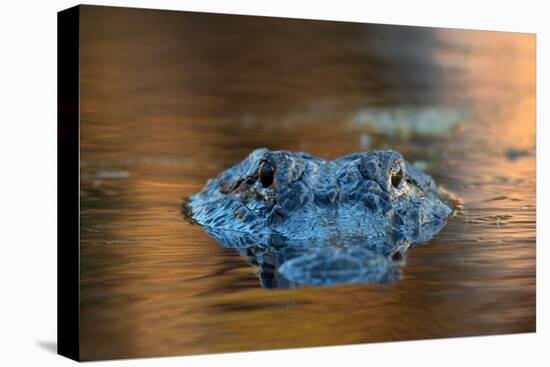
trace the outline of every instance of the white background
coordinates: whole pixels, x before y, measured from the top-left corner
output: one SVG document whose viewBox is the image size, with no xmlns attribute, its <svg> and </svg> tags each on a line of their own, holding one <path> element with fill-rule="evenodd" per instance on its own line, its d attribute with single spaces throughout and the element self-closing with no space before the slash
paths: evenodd
<svg viewBox="0 0 550 367">
<path fill-rule="evenodd" d="M 0 11 L 0 128 L 0 247 L 0 366 L 29 366 L 70 365 L 76 363 L 54 354 L 56 334 L 56 12 L 78 3 L 70 1 L 19 1 L 3 2 Z M 413 342 L 385 343 L 336 347 L 169 358 L 97 362 L 102 366 L 228 366 L 397 365 L 447 366 L 494 365 L 503 366 L 550 365 L 548 278 L 549 203 L 548 172 L 543 166 L 548 158 L 548 113 L 550 11 L 545 6 L 546 1 L 491 1 L 443 0 L 425 1 L 415 0 L 393 1 L 333 1 L 327 4 L 316 1 L 212 1 L 94 1 L 99 5 L 113 5 L 336 20 L 529 32 L 537 33 L 537 286 L 537 334 L 464 338 Z"/>
</svg>

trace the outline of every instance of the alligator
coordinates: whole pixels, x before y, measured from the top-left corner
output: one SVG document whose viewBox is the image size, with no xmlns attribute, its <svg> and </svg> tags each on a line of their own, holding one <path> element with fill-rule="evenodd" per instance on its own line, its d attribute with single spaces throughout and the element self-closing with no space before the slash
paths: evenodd
<svg viewBox="0 0 550 367">
<path fill-rule="evenodd" d="M 325 160 L 303 152 L 275 151 L 262 148 L 253 151 L 243 161 L 221 173 L 217 178 L 209 179 L 203 190 L 184 200 L 183 213 L 188 220 L 202 226 L 222 247 L 238 249 L 260 268 L 260 279 L 264 287 L 286 287 L 356 283 L 384 283 L 399 280 L 405 253 L 412 245 L 429 240 L 442 229 L 453 211 L 444 199 L 442 190 L 429 175 L 417 169 L 406 161 L 399 152 L 390 150 L 353 153 L 334 160 Z"/>
</svg>

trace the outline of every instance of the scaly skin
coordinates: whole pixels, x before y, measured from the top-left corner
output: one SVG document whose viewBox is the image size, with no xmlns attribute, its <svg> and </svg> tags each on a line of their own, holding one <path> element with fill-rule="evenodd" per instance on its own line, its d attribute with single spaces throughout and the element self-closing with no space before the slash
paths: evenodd
<svg viewBox="0 0 550 367">
<path fill-rule="evenodd" d="M 302 152 L 272 151 L 262 148 L 254 151 L 240 163 L 221 173 L 217 178 L 209 180 L 205 188 L 185 201 L 184 210 L 193 221 L 204 226 L 205 230 L 223 246 L 233 248 L 260 249 L 262 259 L 269 253 L 275 273 L 282 274 L 288 286 L 306 284 L 321 285 L 339 283 L 360 283 L 376 281 L 388 281 L 387 272 L 394 273 L 394 259 L 402 254 L 410 245 L 430 239 L 441 230 L 452 210 L 440 200 L 438 188 L 430 176 L 417 170 L 394 151 L 374 151 L 351 154 L 332 161 L 324 160 Z"/>
</svg>

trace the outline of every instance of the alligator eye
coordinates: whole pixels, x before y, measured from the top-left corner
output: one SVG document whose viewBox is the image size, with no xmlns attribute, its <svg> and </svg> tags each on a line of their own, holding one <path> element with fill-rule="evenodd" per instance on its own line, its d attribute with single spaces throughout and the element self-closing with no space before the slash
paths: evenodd
<svg viewBox="0 0 550 367">
<path fill-rule="evenodd" d="M 402 169 L 398 169 L 400 170 L 396 172 L 392 172 L 391 177 L 391 183 L 394 188 L 398 188 L 403 178 L 403 173 Z"/>
<path fill-rule="evenodd" d="M 262 186 L 265 188 L 269 187 L 273 182 L 274 172 L 274 170 L 270 163 L 266 161 L 262 162 L 259 168 L 259 176 Z"/>
</svg>

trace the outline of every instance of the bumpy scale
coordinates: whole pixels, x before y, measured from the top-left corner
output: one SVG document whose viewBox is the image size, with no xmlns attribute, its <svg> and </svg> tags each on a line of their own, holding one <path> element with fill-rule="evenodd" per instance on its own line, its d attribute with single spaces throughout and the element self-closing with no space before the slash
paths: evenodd
<svg viewBox="0 0 550 367">
<path fill-rule="evenodd" d="M 265 286 L 323 285 L 339 283 L 362 283 L 391 281 L 399 277 L 395 263 L 410 245 L 429 240 L 441 230 L 452 211 L 440 198 L 440 190 L 430 176 L 416 169 L 396 151 L 374 151 L 351 154 L 332 161 L 324 160 L 302 152 L 272 151 L 262 148 L 254 151 L 243 161 L 221 173 L 216 179 L 210 179 L 202 191 L 190 197 L 184 204 L 184 211 L 190 219 L 199 224 L 224 247 L 249 249 L 257 265 L 269 265 L 273 279 L 266 282 L 262 273 L 261 278 Z"/>
</svg>

